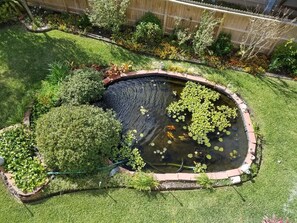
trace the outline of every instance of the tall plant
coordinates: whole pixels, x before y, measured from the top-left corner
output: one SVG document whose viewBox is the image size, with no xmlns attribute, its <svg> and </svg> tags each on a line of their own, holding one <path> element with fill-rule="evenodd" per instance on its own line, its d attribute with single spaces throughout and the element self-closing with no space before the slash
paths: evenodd
<svg viewBox="0 0 297 223">
<path fill-rule="evenodd" d="M 207 47 L 211 46 L 214 40 L 214 31 L 215 27 L 222 21 L 219 19 L 215 18 L 214 13 L 215 12 L 203 11 L 201 18 L 199 27 L 194 35 L 193 42 L 193 48 L 195 53 L 199 56 L 203 56 Z"/>
<path fill-rule="evenodd" d="M 293 24 L 296 22 L 296 19 L 289 21 L 288 18 L 291 12 L 287 11 L 279 12 L 279 14 L 275 15 L 275 19 L 251 18 L 249 22 L 249 26 L 247 32 L 243 36 L 240 44 L 240 48 L 241 60 L 248 60 L 253 58 L 257 56 L 263 49 L 271 47 L 271 41 L 278 42 L 287 32 L 291 31 L 294 26 Z"/>
<path fill-rule="evenodd" d="M 110 1 L 102 0 L 89 0 L 89 7 L 90 5 L 89 11 L 87 14 L 92 24 L 113 31 L 111 32 L 115 32 L 119 31 L 121 25 L 123 25 L 126 20 L 126 12 L 129 4 L 129 0 L 108 0 Z"/>
</svg>

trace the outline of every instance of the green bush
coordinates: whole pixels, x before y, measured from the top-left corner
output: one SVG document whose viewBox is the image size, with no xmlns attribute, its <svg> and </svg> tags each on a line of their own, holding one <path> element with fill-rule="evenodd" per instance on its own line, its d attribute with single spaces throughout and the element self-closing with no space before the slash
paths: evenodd
<svg viewBox="0 0 297 223">
<path fill-rule="evenodd" d="M 138 25 L 143 22 L 144 23 L 152 23 L 157 25 L 161 28 L 162 28 L 161 21 L 158 17 L 151 12 L 146 12 L 140 19 L 136 24 L 137 25 Z"/>
<path fill-rule="evenodd" d="M 48 167 L 54 170 L 67 171 L 81 171 L 92 172 L 104 164 L 107 158 L 111 157 L 120 141 L 121 123 L 115 119 L 113 112 L 109 111 L 104 111 L 100 108 L 85 105 L 79 106 L 64 105 L 60 107 L 54 108 L 37 120 L 36 131 L 36 141 L 40 152 L 43 156 Z"/>
<path fill-rule="evenodd" d="M 231 34 L 225 33 L 220 33 L 218 37 L 214 43 L 212 44 L 211 48 L 215 55 L 218 56 L 225 56 L 231 53 L 233 46 L 231 42 Z"/>
<path fill-rule="evenodd" d="M 120 145 L 120 147 L 116 154 L 114 155 L 113 160 L 119 161 L 122 160 L 126 160 L 127 158 L 128 162 L 125 164 L 129 166 L 134 170 L 138 170 L 140 171 L 145 165 L 145 163 L 143 159 L 140 154 L 139 150 L 137 148 L 133 148 L 133 144 L 136 139 L 135 132 L 136 131 L 127 131 L 129 132 L 125 135 L 124 135 Z"/>
<path fill-rule="evenodd" d="M 4 166 L 6 170 L 12 173 L 15 183 L 17 187 L 25 192 L 33 191 L 36 187 L 40 186 L 45 182 L 46 178 L 46 174 L 45 169 L 38 158 L 34 156 L 35 152 L 33 136 L 30 131 L 22 127 L 18 127 L 0 134 L 0 154 L 5 160 Z"/>
<path fill-rule="evenodd" d="M 75 70 L 73 76 L 66 78 L 61 88 L 61 92 L 60 97 L 63 103 L 75 105 L 86 104 L 101 99 L 104 91 L 104 86 L 102 82 L 102 73 L 96 71 L 92 69 L 85 69 L 81 70 Z"/>
<path fill-rule="evenodd" d="M 12 20 L 16 20 L 17 16 L 19 16 L 21 12 L 22 8 L 22 6 L 20 2 L 16 0 L 1 0 L 0 3 L 0 24 L 3 23 L 5 23 Z"/>
<path fill-rule="evenodd" d="M 276 72 L 280 72 L 291 75 L 297 77 L 297 43 L 292 40 L 290 40 L 286 42 L 278 46 L 277 46 L 272 55 L 272 57 L 271 62 L 269 67 L 271 71 Z"/>
<path fill-rule="evenodd" d="M 153 175 L 149 173 L 139 172 L 135 172 L 135 173 L 130 180 L 129 184 L 128 182 L 128 186 L 129 186 L 136 189 L 140 191 L 152 191 L 150 190 L 155 189 L 159 186 L 159 182 L 158 181 L 154 179 Z"/>
<path fill-rule="evenodd" d="M 197 178 L 197 183 L 203 188 L 211 190 L 213 189 L 213 185 L 214 181 L 210 179 L 206 173 L 201 173 Z"/>
<path fill-rule="evenodd" d="M 50 69 L 49 70 L 50 72 L 48 76 L 47 77 L 48 82 L 52 84 L 58 84 L 62 82 L 70 73 L 70 67 L 64 62 L 55 62 L 49 65 Z"/>
<path fill-rule="evenodd" d="M 119 31 L 121 26 L 125 23 L 126 19 L 126 12 L 129 5 L 130 0 L 108 0 L 110 1 L 102 0 L 90 0 L 88 1 L 89 5 L 89 9 L 88 16 L 91 23 L 102 28 L 105 28 L 114 32 L 118 32 Z"/>
<path fill-rule="evenodd" d="M 162 38 L 162 30 L 159 25 L 158 25 L 151 22 L 144 23 L 146 22 L 142 22 L 136 26 L 136 30 L 133 34 L 133 39 L 135 42 L 143 44 L 148 47 L 154 47 L 158 45 L 161 42 Z"/>
<path fill-rule="evenodd" d="M 213 12 L 203 11 L 200 21 L 199 27 L 198 28 L 193 37 L 193 48 L 195 53 L 199 56 L 204 56 L 206 48 L 210 46 L 211 46 L 214 40 L 213 35 L 215 27 L 220 23 L 220 20 L 216 18 Z"/>
</svg>

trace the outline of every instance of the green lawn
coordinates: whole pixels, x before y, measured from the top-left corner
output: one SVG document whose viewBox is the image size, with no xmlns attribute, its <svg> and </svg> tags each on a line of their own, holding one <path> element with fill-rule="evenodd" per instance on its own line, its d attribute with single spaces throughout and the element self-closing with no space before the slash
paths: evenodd
<svg viewBox="0 0 297 223">
<path fill-rule="evenodd" d="M 101 190 L 76 193 L 53 197 L 34 204 L 24 205 L 16 202 L 8 193 L 2 183 L 0 183 L 0 222 L 167 222 L 260 222 L 264 215 L 288 217 L 292 222 L 297 221 L 297 160 L 295 156 L 297 149 L 297 82 L 280 80 L 266 77 L 260 78 L 240 72 L 230 71 L 220 71 L 201 66 L 195 66 L 180 62 L 180 66 L 191 67 L 205 77 L 228 85 L 237 90 L 250 106 L 254 116 L 254 121 L 260 126 L 261 132 L 265 137 L 263 160 L 260 171 L 254 182 L 249 182 L 235 188 L 243 198 L 231 187 L 215 189 L 212 193 L 205 190 L 179 191 L 145 194 L 132 190 L 124 189 Z M 116 63 L 132 60 L 136 68 L 151 67 L 156 60 L 146 57 L 139 56 L 101 42 L 55 31 L 44 34 L 35 34 L 29 33 L 18 27 L 2 28 L 0 32 L 0 125 L 2 127 L 20 120 L 26 104 L 30 99 L 30 91 L 39 87 L 41 81 L 47 73 L 48 64 L 53 61 L 66 59 L 70 61 Z"/>
</svg>

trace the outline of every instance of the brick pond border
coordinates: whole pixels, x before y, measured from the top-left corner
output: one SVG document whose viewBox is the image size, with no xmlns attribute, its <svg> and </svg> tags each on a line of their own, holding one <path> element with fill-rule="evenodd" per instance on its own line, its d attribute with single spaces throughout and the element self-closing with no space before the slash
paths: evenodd
<svg viewBox="0 0 297 223">
<path fill-rule="evenodd" d="M 150 76 L 156 75 L 159 76 L 171 77 L 184 80 L 193 81 L 197 82 L 212 88 L 226 95 L 232 99 L 236 104 L 241 114 L 243 120 L 244 126 L 248 141 L 248 151 L 245 159 L 241 167 L 224 171 L 216 172 L 212 172 L 206 173 L 210 179 L 217 180 L 229 179 L 231 182 L 231 184 L 236 184 L 241 183 L 240 176 L 251 166 L 253 162 L 256 158 L 256 150 L 257 144 L 256 135 L 253 127 L 249 110 L 246 103 L 235 93 L 226 87 L 209 81 L 201 76 L 195 76 L 183 73 L 170 72 L 158 69 L 156 70 L 141 70 L 133 72 L 126 73 L 110 78 L 108 77 L 103 80 L 105 86 L 111 84 L 116 81 L 139 77 Z M 189 188 L 197 188 L 192 183 L 196 182 L 197 178 L 200 174 L 190 173 L 154 173 L 154 178 L 161 183 L 161 189 L 176 189 L 180 188 L 180 187 L 177 182 L 189 182 Z M 128 171 L 128 170 L 121 168 L 121 171 Z M 135 173 L 133 171 L 129 171 L 131 174 Z M 178 184 L 174 185 L 174 181 Z"/>
<path fill-rule="evenodd" d="M 188 74 L 165 71 L 158 69 L 156 70 L 143 70 L 126 73 L 116 76 L 108 77 L 103 80 L 104 85 L 107 86 L 117 81 L 133 78 L 149 76 L 162 76 L 185 80 L 194 81 L 212 88 L 230 97 L 237 105 L 244 123 L 244 126 L 248 141 L 248 151 L 245 159 L 241 167 L 224 171 L 206 173 L 211 180 L 230 180 L 230 185 L 241 183 L 241 179 L 240 176 L 245 173 L 246 167 L 250 167 L 256 158 L 256 152 L 257 142 L 250 115 L 247 105 L 236 93 L 234 93 L 226 87 L 209 81 L 201 76 L 196 76 Z M 154 173 L 154 178 L 160 182 L 160 185 L 157 190 L 193 189 L 200 188 L 202 187 L 196 183 L 199 174 L 191 173 Z M 56 194 L 49 195 L 44 197 L 41 192 L 44 187 L 50 182 L 49 178 L 46 183 L 42 186 L 30 193 L 24 193 L 16 187 L 10 173 L 5 172 L 4 168 L 0 166 L 0 177 L 2 178 L 10 192 L 16 197 L 25 202 L 30 202 L 39 200 L 56 195 Z M 30 104 L 28 109 L 24 116 L 23 124 L 29 126 L 30 124 L 30 117 L 32 108 L 32 104 Z M 7 130 L 14 128 L 21 124 L 17 124 L 0 130 L 0 133 Z M 120 172 L 127 172 L 134 175 L 134 172 L 121 167 L 120 168 Z M 80 190 L 72 190 L 68 191 L 62 191 L 57 194 L 61 194 L 75 192 Z M 219 186 L 218 184 L 213 186 Z M 91 188 L 86 190 L 92 190 Z"/>
</svg>

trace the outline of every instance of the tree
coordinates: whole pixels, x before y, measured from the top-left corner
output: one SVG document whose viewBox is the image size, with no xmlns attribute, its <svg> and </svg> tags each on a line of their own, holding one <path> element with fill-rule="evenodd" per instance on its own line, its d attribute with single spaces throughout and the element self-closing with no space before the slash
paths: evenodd
<svg viewBox="0 0 297 223">
<path fill-rule="evenodd" d="M 80 106 L 68 106 L 70 105 L 54 108 L 37 120 L 36 131 L 36 138 L 37 146 L 48 168 L 61 171 L 80 171 L 91 172 L 95 170 L 106 163 L 107 159 L 114 154 L 120 141 L 121 123 L 115 119 L 113 112 L 109 111 L 104 111 L 100 108 L 86 105 Z"/>
<path fill-rule="evenodd" d="M 204 53 L 207 47 L 211 46 L 214 40 L 214 36 L 213 35 L 215 27 L 216 26 L 220 23 L 220 20 L 215 18 L 214 13 L 214 12 L 203 11 L 198 29 L 194 35 L 193 42 L 193 46 L 195 53 L 199 56 L 203 56 Z"/>
<path fill-rule="evenodd" d="M 124 24 L 126 20 L 126 12 L 129 4 L 129 0 L 108 0 L 110 1 L 102 0 L 89 0 L 90 10 L 89 8 L 88 16 L 92 24 L 112 31 L 115 32 L 119 31 L 120 27 L 120 26 Z"/>
<path fill-rule="evenodd" d="M 271 41 L 277 42 L 282 37 L 293 28 L 292 24 L 297 20 L 293 20 L 289 21 L 287 19 L 289 15 L 289 11 L 285 11 L 278 14 L 275 19 L 255 18 L 250 18 L 248 29 L 245 35 L 243 35 L 240 45 L 241 60 L 247 60 L 257 56 L 262 50 L 271 46 Z"/>
</svg>

